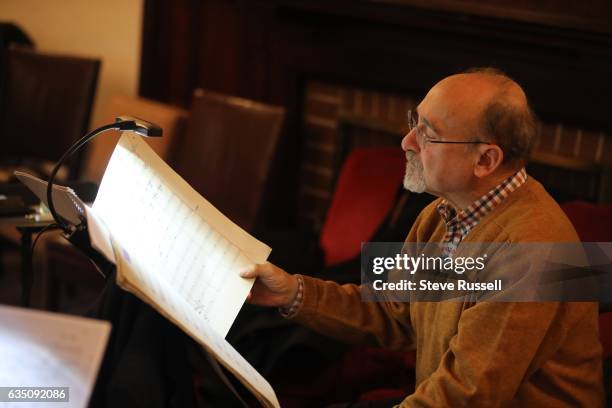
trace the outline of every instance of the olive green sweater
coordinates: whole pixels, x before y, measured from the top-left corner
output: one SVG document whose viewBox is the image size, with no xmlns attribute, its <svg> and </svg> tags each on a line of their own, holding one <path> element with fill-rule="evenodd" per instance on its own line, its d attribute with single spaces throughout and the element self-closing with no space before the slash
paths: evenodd
<svg viewBox="0 0 612 408">
<path fill-rule="evenodd" d="M 541 407 L 580 406 L 597 407 L 603 404 L 601 349 L 598 334 L 598 312 L 596 303 L 522 302 L 418 302 L 410 303 L 362 301 L 359 287 L 304 277 L 304 295 L 302 304 L 292 319 L 320 332 L 350 343 L 374 345 L 400 350 L 416 349 L 416 391 L 402 402 L 401 407 L 518 406 Z M 537 181 L 530 177 L 525 184 L 515 191 L 471 230 L 463 242 L 578 242 L 575 230 L 560 208 Z M 408 235 L 407 242 L 442 242 L 446 227 L 436 209 L 437 199 L 423 210 Z"/>
</svg>

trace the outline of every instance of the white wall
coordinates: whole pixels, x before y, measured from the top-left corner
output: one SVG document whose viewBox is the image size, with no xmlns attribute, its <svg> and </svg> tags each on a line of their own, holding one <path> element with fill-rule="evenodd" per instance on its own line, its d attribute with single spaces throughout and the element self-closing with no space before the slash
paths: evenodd
<svg viewBox="0 0 612 408">
<path fill-rule="evenodd" d="M 104 118 L 104 108 L 111 95 L 118 93 L 129 95 L 137 95 L 140 65 L 143 4 L 144 0 L 0 0 L 0 20 L 16 23 L 32 38 L 36 45 L 37 50 L 48 52 L 100 58 L 102 62 L 96 97 L 93 108 L 91 127 L 100 125 Z"/>
</svg>

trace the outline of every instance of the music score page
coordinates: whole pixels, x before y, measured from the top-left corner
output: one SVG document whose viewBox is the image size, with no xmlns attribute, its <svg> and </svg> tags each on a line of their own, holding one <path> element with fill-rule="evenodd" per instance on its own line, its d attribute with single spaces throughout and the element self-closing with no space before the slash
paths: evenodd
<svg viewBox="0 0 612 408">
<path fill-rule="evenodd" d="M 140 137 L 126 132 L 116 147 L 109 163 L 92 210 L 105 223 L 113 238 L 131 260 L 149 273 L 158 276 L 181 295 L 212 328 L 225 338 L 254 281 L 241 278 L 238 274 L 240 269 L 250 264 L 265 262 L 271 249 L 251 236 L 228 219 L 195 191 L 166 164 L 156 154 Z"/>
<path fill-rule="evenodd" d="M 121 138 L 109 162 L 94 204 L 88 211 L 88 228 L 92 245 L 117 265 L 117 283 L 152 306 L 202 345 L 243 382 L 265 406 L 278 407 L 279 403 L 270 384 L 224 339 L 255 281 L 238 276 L 240 269 L 253 263 L 264 263 L 272 250 L 232 222 L 201 196 L 165 163 L 156 154 L 139 136 L 125 132 Z"/>
</svg>

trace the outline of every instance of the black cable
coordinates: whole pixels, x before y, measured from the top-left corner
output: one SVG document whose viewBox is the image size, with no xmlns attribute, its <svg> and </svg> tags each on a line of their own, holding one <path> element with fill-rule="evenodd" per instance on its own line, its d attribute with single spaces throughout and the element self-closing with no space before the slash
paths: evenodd
<svg viewBox="0 0 612 408">
<path fill-rule="evenodd" d="M 146 137 L 161 137 L 163 133 L 162 129 L 158 125 L 136 118 L 128 116 L 121 116 L 116 119 L 116 122 L 102 126 L 91 131 L 77 141 L 63 154 L 55 165 L 49 177 L 46 195 L 47 197 L 47 204 L 54 219 L 65 232 L 70 232 L 69 225 L 61 219 L 57 213 L 53 202 L 52 191 L 54 180 L 62 164 L 74 153 L 98 135 L 108 130 L 131 131 Z"/>
<path fill-rule="evenodd" d="M 76 142 L 63 154 L 54 167 L 49 177 L 47 189 L 47 203 L 50 211 L 54 219 L 61 228 L 65 231 L 69 231 L 68 224 L 63 221 L 57 213 L 53 202 L 52 189 L 56 175 L 64 162 L 73 154 L 92 139 L 98 135 L 108 130 L 120 130 L 120 123 L 112 123 L 93 130 L 84 136 Z"/>
<path fill-rule="evenodd" d="M 33 259 L 35 247 L 39 239 L 44 233 L 49 231 L 53 228 L 57 228 L 61 227 L 59 224 L 55 223 L 51 223 L 42 228 L 42 229 L 37 235 L 30 249 L 30 261 L 33 265 Z"/>
<path fill-rule="evenodd" d="M 33 271 L 34 267 L 34 253 L 35 247 L 39 239 L 44 233 L 49 231 L 53 228 L 60 227 L 59 224 L 55 223 L 51 223 L 42 228 L 42 229 L 37 235 L 32 244 L 30 251 L 29 264 L 30 262 L 30 271 Z M 32 284 L 31 280 L 28 286 L 30 286 L 26 289 L 28 294 L 31 289 Z"/>
</svg>

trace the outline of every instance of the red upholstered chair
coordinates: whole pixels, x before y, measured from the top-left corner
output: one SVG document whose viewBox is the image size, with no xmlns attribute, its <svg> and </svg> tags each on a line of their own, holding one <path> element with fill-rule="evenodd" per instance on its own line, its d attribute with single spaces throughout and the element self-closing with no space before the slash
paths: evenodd
<svg viewBox="0 0 612 408">
<path fill-rule="evenodd" d="M 403 178 L 406 163 L 404 154 L 400 148 L 382 147 L 380 148 L 366 148 L 353 150 L 346 160 L 341 170 L 330 206 L 320 236 L 320 245 L 324 252 L 325 266 L 331 266 L 355 257 L 361 252 L 361 242 L 367 241 L 374 233 L 392 207 Z"/>
<path fill-rule="evenodd" d="M 612 241 L 612 205 L 600 205 L 582 201 L 573 201 L 560 205 L 573 224 L 582 242 L 608 242 Z"/>
</svg>

